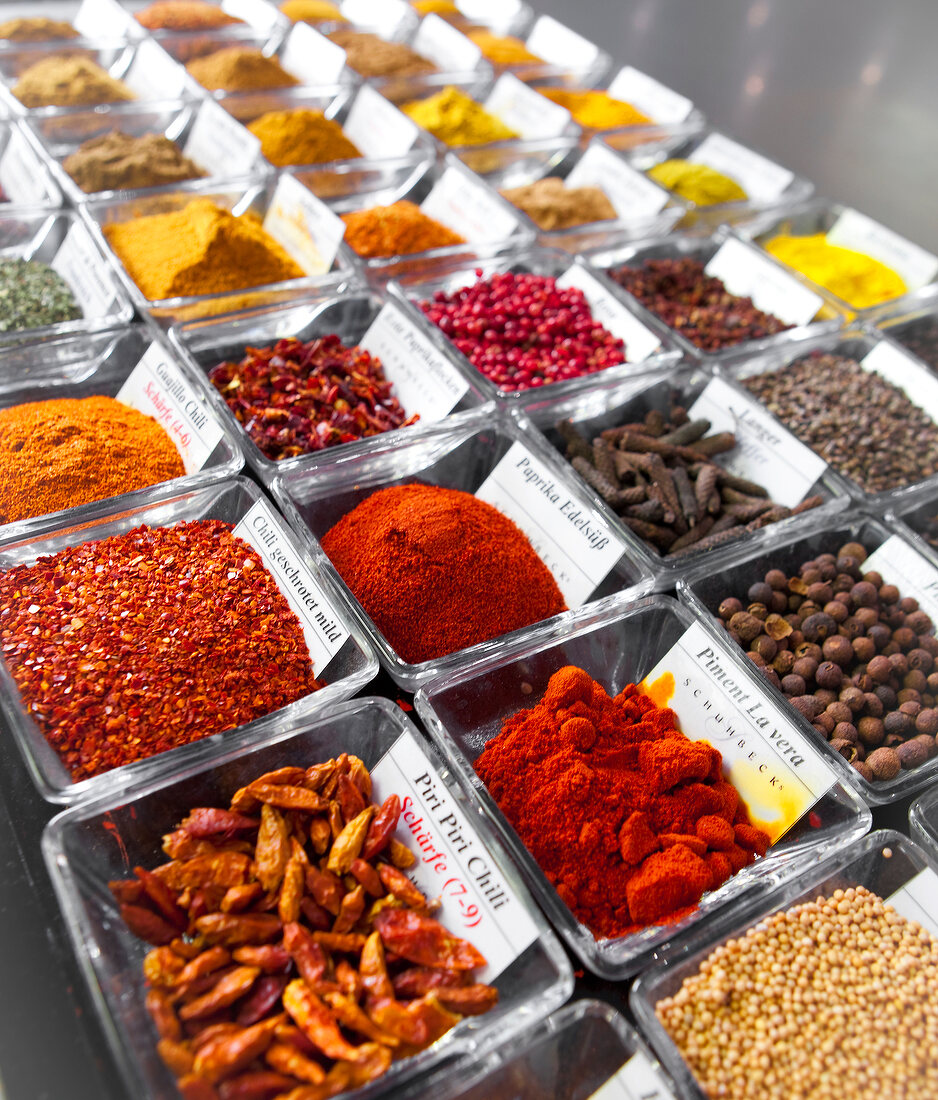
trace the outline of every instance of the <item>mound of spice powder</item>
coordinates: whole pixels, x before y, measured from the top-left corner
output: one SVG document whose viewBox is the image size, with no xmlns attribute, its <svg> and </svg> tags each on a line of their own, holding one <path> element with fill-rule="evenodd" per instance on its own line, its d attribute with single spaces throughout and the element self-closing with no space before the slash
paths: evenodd
<svg viewBox="0 0 938 1100">
<path fill-rule="evenodd" d="M 535 89 L 553 102 L 568 110 L 576 122 L 585 128 L 603 131 L 628 126 L 651 123 L 651 119 L 629 103 L 615 98 L 603 91 L 544 87 Z"/>
<path fill-rule="evenodd" d="M 568 187 L 557 177 L 547 177 L 527 184 L 501 191 L 502 196 L 524 212 L 543 231 L 555 231 L 606 220 L 614 220 L 617 216 L 616 209 L 603 191 L 597 186 Z"/>
<path fill-rule="evenodd" d="M 708 743 L 690 740 L 681 732 L 674 711 L 658 707 L 632 683 L 613 698 L 583 670 L 568 665 L 553 675 L 540 703 L 511 717 L 474 763 L 476 771 L 566 905 L 599 938 L 623 936 L 650 924 L 678 920 L 694 908 L 705 892 L 716 888 L 768 849 L 769 836 L 753 826 L 734 786 L 722 777 L 722 755 Z"/>
<path fill-rule="evenodd" d="M 460 89 L 453 86 L 449 86 L 430 97 L 405 103 L 401 110 L 440 141 L 449 146 L 480 145 L 517 138 L 521 136 Z"/>
<path fill-rule="evenodd" d="M 375 34 L 343 28 L 332 32 L 327 37 L 345 51 L 348 66 L 362 77 L 375 78 L 390 76 L 414 76 L 437 72 L 437 65 L 402 42 L 387 41 Z"/>
<path fill-rule="evenodd" d="M 0 259 L 0 333 L 57 324 L 79 319 L 83 315 L 68 284 L 53 268 L 39 261 L 19 258 Z"/>
<path fill-rule="evenodd" d="M 520 391 L 594 373 L 626 361 L 624 344 L 594 319 L 583 292 L 573 287 L 560 288 L 553 277 L 530 274 L 498 273 L 486 279 L 481 278 L 474 284 L 451 292 L 437 291 L 432 299 L 417 304 L 480 372 L 505 391 Z"/>
<path fill-rule="evenodd" d="M 16 18 L 0 23 L 0 39 L 9 41 L 32 42 L 49 41 L 59 39 L 73 39 L 79 37 L 78 32 L 68 22 L 50 19 L 45 17 Z"/>
<path fill-rule="evenodd" d="M 312 23 L 327 22 L 347 22 L 336 5 L 327 0 L 285 0 L 280 6 L 281 12 L 294 22 L 307 22 Z"/>
<path fill-rule="evenodd" d="M 25 707 L 75 782 L 255 720 L 319 689 L 299 621 L 253 547 L 233 536 L 230 524 L 207 520 L 164 527 L 138 527 L 123 535 L 84 543 L 0 573 L 0 650 L 20 693 Z"/>
<path fill-rule="evenodd" d="M 137 19 L 148 30 L 188 31 L 208 29 L 235 24 L 242 24 L 243 20 L 224 11 L 219 5 L 199 0 L 156 0 L 135 15 Z"/>
<path fill-rule="evenodd" d="M 674 158 L 665 161 L 651 168 L 647 174 L 662 186 L 698 206 L 707 206 L 747 200 L 748 195 L 737 181 L 705 164 Z"/>
<path fill-rule="evenodd" d="M 522 531 L 497 509 L 468 493 L 433 485 L 405 484 L 381 490 L 366 498 L 322 537 L 322 547 L 369 616 L 399 656 L 411 664 L 434 659 L 540 621 L 566 609 L 555 580 Z"/>
<path fill-rule="evenodd" d="M 288 337 L 267 348 L 248 348 L 241 362 L 222 362 L 209 371 L 209 378 L 254 443 L 266 457 L 278 461 L 379 434 L 414 423 L 419 417 L 407 417 L 385 376 L 380 360 L 358 347 L 346 347 L 335 333 L 307 342 Z"/>
<path fill-rule="evenodd" d="M 321 111 L 309 109 L 295 109 L 265 113 L 250 123 L 246 128 L 261 141 L 261 152 L 266 159 L 276 166 L 282 166 L 326 163 L 334 160 L 358 158 L 363 154 L 345 135 L 338 123 L 325 117 Z"/>
<path fill-rule="evenodd" d="M 116 189 L 133 189 L 159 186 L 203 177 L 207 174 L 192 160 L 186 156 L 173 141 L 161 134 L 152 133 L 134 137 L 117 130 L 89 139 L 63 161 L 63 167 L 85 193 Z"/>
<path fill-rule="evenodd" d="M 464 238 L 436 220 L 423 213 L 419 206 L 407 200 L 401 200 L 389 206 L 379 206 L 342 215 L 346 225 L 345 242 L 359 255 L 370 258 L 395 256 L 466 243 Z"/>
<path fill-rule="evenodd" d="M 27 108 L 55 106 L 91 106 L 135 99 L 133 92 L 122 82 L 114 78 L 103 68 L 89 58 L 82 56 L 53 55 L 40 60 L 23 72 L 11 92 Z"/>
<path fill-rule="evenodd" d="M 544 64 L 543 59 L 530 52 L 523 41 L 514 36 L 505 36 L 497 35 L 484 28 L 466 30 L 466 36 L 477 45 L 486 59 L 498 66 L 508 66 L 522 64 Z"/>
<path fill-rule="evenodd" d="M 230 46 L 191 61 L 186 66 L 188 73 L 205 88 L 214 91 L 236 92 L 254 90 L 274 89 L 298 85 L 300 81 L 284 69 L 276 57 L 266 56 L 261 50 L 239 46 Z"/>
</svg>

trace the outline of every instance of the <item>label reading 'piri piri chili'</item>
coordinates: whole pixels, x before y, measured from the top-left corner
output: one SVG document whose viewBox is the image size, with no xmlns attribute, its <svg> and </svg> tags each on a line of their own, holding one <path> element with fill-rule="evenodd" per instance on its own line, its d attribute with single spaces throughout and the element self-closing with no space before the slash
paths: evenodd
<svg viewBox="0 0 938 1100">
<path fill-rule="evenodd" d="M 658 1072 L 644 1052 L 639 1050 L 602 1086 L 589 1096 L 588 1100 L 673 1100 L 673 1094 L 660 1077 Z"/>
<path fill-rule="evenodd" d="M 864 572 L 877 571 L 883 576 L 883 583 L 895 585 L 901 593 L 911 596 L 918 600 L 921 609 L 927 613 L 933 622 L 938 622 L 938 570 L 910 544 L 898 535 L 892 535 L 862 563 Z"/>
<path fill-rule="evenodd" d="M 316 677 L 321 677 L 330 662 L 348 638 L 348 634 L 321 587 L 313 578 L 299 554 L 284 536 L 281 526 L 264 501 L 258 500 L 233 529 L 233 534 L 249 543 L 259 554 L 300 620 Z"/>
<path fill-rule="evenodd" d="M 643 679 L 641 687 L 658 705 L 671 707 L 678 716 L 682 731 L 689 739 L 708 742 L 722 754 L 726 778 L 736 787 L 746 804 L 753 824 L 767 833 L 775 844 L 838 781 L 833 771 L 779 707 L 764 692 L 737 672 L 727 650 L 709 635 L 700 624 L 693 624 Z"/>
<path fill-rule="evenodd" d="M 453 792 L 440 778 L 422 749 L 409 733 L 404 733 L 372 770 L 373 798 L 378 804 L 394 793 L 401 799 L 402 812 L 395 836 L 417 854 L 417 863 L 406 872 L 418 888 L 429 897 L 441 899 L 441 908 L 433 916 L 458 935 L 468 937 L 489 963 L 476 980 L 491 983 L 537 938 L 536 926 L 492 858 Z"/>
<path fill-rule="evenodd" d="M 620 70 L 607 89 L 609 95 L 633 106 L 659 124 L 673 124 L 683 122 L 693 111 L 693 102 L 630 65 Z"/>
<path fill-rule="evenodd" d="M 902 887 L 886 899 L 901 915 L 920 924 L 934 935 L 938 935 L 938 877 L 932 868 L 926 867 L 913 877 Z"/>
<path fill-rule="evenodd" d="M 625 342 L 625 352 L 628 363 L 640 363 L 660 348 L 661 344 L 659 337 L 622 304 L 614 296 L 591 272 L 579 264 L 574 264 L 555 283 L 560 288 L 573 287 L 582 291 L 595 318 L 611 333 Z"/>
</svg>

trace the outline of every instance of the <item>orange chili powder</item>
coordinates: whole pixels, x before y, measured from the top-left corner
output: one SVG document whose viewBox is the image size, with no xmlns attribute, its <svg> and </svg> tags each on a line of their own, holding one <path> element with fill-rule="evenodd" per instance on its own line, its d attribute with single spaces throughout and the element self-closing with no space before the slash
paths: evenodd
<svg viewBox="0 0 938 1100">
<path fill-rule="evenodd" d="M 345 240 L 354 251 L 365 257 L 383 257 L 420 252 L 430 249 L 467 243 L 463 237 L 423 213 L 417 205 L 406 199 L 387 206 L 378 206 L 344 215 L 343 219 L 347 226 Z"/>
</svg>

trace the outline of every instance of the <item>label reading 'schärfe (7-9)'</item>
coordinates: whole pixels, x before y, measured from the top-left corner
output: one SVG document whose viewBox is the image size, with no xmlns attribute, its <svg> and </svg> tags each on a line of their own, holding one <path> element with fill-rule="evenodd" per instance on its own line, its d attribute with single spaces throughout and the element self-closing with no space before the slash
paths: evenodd
<svg viewBox="0 0 938 1100">
<path fill-rule="evenodd" d="M 263 500 L 258 500 L 234 527 L 233 534 L 250 544 L 259 554 L 300 621 L 313 665 L 314 675 L 319 677 L 347 640 L 348 634 L 320 585 L 312 576 L 299 554 L 284 536 L 282 527 Z"/>
<path fill-rule="evenodd" d="M 589 1096 L 588 1100 L 674 1100 L 672 1091 L 663 1081 L 655 1067 L 645 1053 L 639 1050 L 603 1085 Z"/>
<path fill-rule="evenodd" d="M 182 457 L 186 473 L 190 474 L 202 469 L 223 435 L 222 429 L 206 404 L 194 391 L 160 346 L 155 343 L 149 347 L 116 395 L 116 400 L 135 409 L 156 420 L 170 437 Z"/>
<path fill-rule="evenodd" d="M 579 263 L 575 263 L 555 281 L 558 288 L 574 287 L 584 294 L 593 315 L 612 335 L 624 341 L 626 358 L 629 363 L 641 363 L 661 347 L 660 338 L 611 294 L 594 275 Z"/>
<path fill-rule="evenodd" d="M 691 740 L 708 742 L 723 755 L 724 773 L 745 800 L 752 822 L 767 833 L 774 844 L 838 781 L 833 771 L 769 696 L 737 672 L 727 650 L 707 633 L 700 624 L 693 624 L 645 677 L 641 686 L 659 705 L 671 707 L 678 716 L 682 732 Z"/>
<path fill-rule="evenodd" d="M 490 504 L 512 520 L 527 536 L 536 552 L 550 570 L 568 606 L 572 608 L 582 605 L 605 579 L 625 551 L 624 542 L 597 512 L 575 494 L 520 442 L 515 442 L 475 493 L 476 497 Z"/>
<path fill-rule="evenodd" d="M 911 597 L 918 600 L 920 607 L 938 627 L 938 570 L 908 542 L 899 535 L 893 535 L 885 540 L 863 563 L 863 572 L 877 571 L 882 575 L 884 583 L 894 585 L 898 588 L 900 597 Z"/>
<path fill-rule="evenodd" d="M 704 164 L 736 181 L 746 193 L 748 199 L 758 202 L 767 202 L 778 198 L 794 179 L 794 173 L 763 156 L 718 133 L 710 133 L 687 158 L 692 163 Z"/>
<path fill-rule="evenodd" d="M 395 836 L 417 856 L 417 862 L 405 872 L 427 897 L 442 902 L 434 917 L 453 933 L 468 940 L 486 958 L 487 966 L 472 976 L 474 981 L 491 982 L 525 951 L 537 937 L 537 927 L 482 842 L 468 813 L 449 787 L 440 778 L 422 749 L 410 733 L 404 732 L 371 771 L 373 800 L 379 804 L 395 793 L 401 800 L 402 812 Z"/>
</svg>

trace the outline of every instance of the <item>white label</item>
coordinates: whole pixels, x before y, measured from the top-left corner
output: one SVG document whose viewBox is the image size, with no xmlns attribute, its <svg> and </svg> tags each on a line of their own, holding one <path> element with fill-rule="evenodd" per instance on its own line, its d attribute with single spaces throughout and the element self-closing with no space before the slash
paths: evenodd
<svg viewBox="0 0 938 1100">
<path fill-rule="evenodd" d="M 587 1100 L 674 1100 L 672 1092 L 664 1083 L 648 1057 L 641 1051 L 637 1051 L 604 1085 L 590 1096 Z"/>
<path fill-rule="evenodd" d="M 625 102 L 636 108 L 657 124 L 675 124 L 685 121 L 693 110 L 693 102 L 644 73 L 629 65 L 620 70 L 607 89 L 608 95 Z"/>
<path fill-rule="evenodd" d="M 370 85 L 364 85 L 358 93 L 342 128 L 345 135 L 365 157 L 377 159 L 403 155 L 411 149 L 417 139 L 420 127 Z"/>
<path fill-rule="evenodd" d="M 634 221 L 654 216 L 666 206 L 670 197 L 668 192 L 656 184 L 643 173 L 630 166 L 605 144 L 593 141 L 565 181 L 568 187 L 597 186 L 604 192 L 615 208 L 620 218 L 627 221 Z"/>
<path fill-rule="evenodd" d="M 508 238 L 517 232 L 520 224 L 510 205 L 488 189 L 481 180 L 453 165 L 446 168 L 420 207 L 425 214 L 441 223 L 471 242 L 500 241 Z"/>
<path fill-rule="evenodd" d="M 414 9 L 404 0 L 344 0 L 341 6 L 342 15 L 349 21 L 376 33 L 381 37 L 392 38 L 404 27 L 413 22 L 415 18 Z"/>
<path fill-rule="evenodd" d="M 435 14 L 430 14 L 422 19 L 411 45 L 417 53 L 434 62 L 442 72 L 471 72 L 479 65 L 483 54 L 478 46 L 454 27 Z"/>
<path fill-rule="evenodd" d="M 251 545 L 259 554 L 300 621 L 313 666 L 314 675 L 319 677 L 344 644 L 348 635 L 322 589 L 312 576 L 298 554 L 284 536 L 280 522 L 275 518 L 265 501 L 259 499 L 233 529 L 233 534 Z"/>
<path fill-rule="evenodd" d="M 123 79 L 125 84 L 140 98 L 162 100 L 178 97 L 184 89 L 187 81 L 186 71 L 164 50 L 153 39 L 144 39 L 137 47 L 131 64 Z"/>
<path fill-rule="evenodd" d="M 205 99 L 198 111 L 184 147 L 184 153 L 202 167 L 210 170 L 212 175 L 231 174 L 236 175 L 250 170 L 259 158 L 261 149 L 261 142 L 214 99 Z"/>
<path fill-rule="evenodd" d="M 593 274 L 579 264 L 575 264 L 555 282 L 560 288 L 573 287 L 582 291 L 595 318 L 611 333 L 625 342 L 625 353 L 629 363 L 641 363 L 661 347 L 660 338 L 611 294 Z"/>
<path fill-rule="evenodd" d="M 774 316 L 790 325 L 803 325 L 813 320 L 824 303 L 821 297 L 806 287 L 768 256 L 763 255 L 746 243 L 732 237 L 727 239 L 706 265 L 705 273 L 720 279 L 731 294 L 751 298 L 757 308 Z"/>
<path fill-rule="evenodd" d="M 536 21 L 526 41 L 526 46 L 530 53 L 549 63 L 568 70 L 587 68 L 595 62 L 600 52 L 598 46 L 573 31 L 549 15 L 542 15 Z"/>
<path fill-rule="evenodd" d="M 522 9 L 522 0 L 456 0 L 456 5 L 461 13 L 470 20 L 484 24 L 496 33 L 507 33 L 512 27 Z"/>
<path fill-rule="evenodd" d="M 571 493 L 567 486 L 522 444 L 516 441 L 476 492 L 475 497 L 492 505 L 513 521 L 527 536 L 538 555 L 550 570 L 568 606 L 573 609 L 583 604 L 608 575 L 624 552 L 624 543 L 597 512 Z"/>
<path fill-rule="evenodd" d="M 11 203 L 32 203 L 49 200 L 51 196 L 39 161 L 18 130 L 10 130 L 10 138 L 0 160 L 0 186 Z"/>
<path fill-rule="evenodd" d="M 709 636 L 700 624 L 694 623 L 641 683 L 659 706 L 669 706 L 677 713 L 684 735 L 694 741 L 705 741 L 722 753 L 724 774 L 740 793 L 747 806 L 753 824 L 767 832 L 775 844 L 837 781 L 835 774 L 778 706 L 737 672 L 727 650 Z"/>
<path fill-rule="evenodd" d="M 708 419 L 714 432 L 730 431 L 736 436 L 737 444 L 733 450 L 719 456 L 720 465 L 732 474 L 756 482 L 764 487 L 773 501 L 792 508 L 805 497 L 827 468 L 825 461 L 785 429 L 765 410 L 751 399 L 735 390 L 724 379 L 714 378 L 707 385 L 688 412 L 690 419 Z"/>
<path fill-rule="evenodd" d="M 117 295 L 108 270 L 84 225 L 75 222 L 69 230 L 51 265 L 70 286 L 86 318 L 100 318 L 107 314 L 116 300 Z"/>
<path fill-rule="evenodd" d="M 313 85 L 329 84 L 339 81 L 346 64 L 346 51 L 308 24 L 300 22 L 295 24 L 287 37 L 280 59 L 283 68 L 303 83 Z"/>
<path fill-rule="evenodd" d="M 711 133 L 687 159 L 693 163 L 705 164 L 739 183 L 750 199 L 756 202 L 767 202 L 778 198 L 794 179 L 794 173 L 780 166 L 759 154 L 718 133 Z"/>
<path fill-rule="evenodd" d="M 142 37 L 146 32 L 139 22 L 115 0 L 83 0 L 72 21 L 73 27 L 83 36 L 89 38 Z"/>
<path fill-rule="evenodd" d="M 467 392 L 469 384 L 435 347 L 430 340 L 413 325 L 393 303 L 386 303 L 359 343 L 360 347 L 381 360 L 386 376 L 393 386 L 395 395 L 408 415 L 418 414 L 423 422 L 433 422 L 447 415 Z"/>
<path fill-rule="evenodd" d="M 395 836 L 417 856 L 417 863 L 405 873 L 427 897 L 442 901 L 434 916 L 453 933 L 468 940 L 486 958 L 487 966 L 473 974 L 473 981 L 490 983 L 537 939 L 537 929 L 522 902 L 507 883 L 472 824 L 471 816 L 442 780 L 413 736 L 404 732 L 371 771 L 373 800 L 379 804 L 394 793 L 401 799 L 402 812 Z"/>
<path fill-rule="evenodd" d="M 882 575 L 885 583 L 895 585 L 899 590 L 901 596 L 911 596 L 918 600 L 922 610 L 938 624 L 938 570 L 912 546 L 896 534 L 889 538 L 863 562 L 863 572 L 879 571 Z"/>
<path fill-rule="evenodd" d="M 342 219 L 289 173 L 280 177 L 263 223 L 265 231 L 279 242 L 308 275 L 319 275 L 331 269 L 346 228 Z"/>
<path fill-rule="evenodd" d="M 512 74 L 506 72 L 498 79 L 484 104 L 486 110 L 527 140 L 552 137 L 561 134 L 571 124 L 571 115 L 565 108 L 553 103 Z"/>
<path fill-rule="evenodd" d="M 938 936 L 938 875 L 930 868 L 924 868 L 899 890 L 885 900 L 901 915 L 919 924 L 933 935 Z"/>
<path fill-rule="evenodd" d="M 915 290 L 931 282 L 938 273 L 938 257 L 917 246 L 866 216 L 852 209 L 846 209 L 827 233 L 828 243 L 864 253 L 891 268 L 902 277 L 909 291 Z"/>
<path fill-rule="evenodd" d="M 275 4 L 264 0 L 222 0 L 221 9 L 228 14 L 240 19 L 261 33 L 268 33 L 277 28 L 281 21 L 281 17 Z"/>
<path fill-rule="evenodd" d="M 875 372 L 905 393 L 913 403 L 926 412 L 934 419 L 938 419 L 938 378 L 908 354 L 888 341 L 882 340 L 861 360 L 860 365 L 864 370 Z"/>
<path fill-rule="evenodd" d="M 154 418 L 170 437 L 182 457 L 186 474 L 201 470 L 221 439 L 222 429 L 203 400 L 198 396 L 158 344 L 152 344 L 116 394 L 116 400 Z"/>
</svg>

